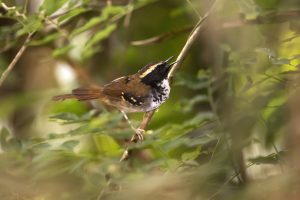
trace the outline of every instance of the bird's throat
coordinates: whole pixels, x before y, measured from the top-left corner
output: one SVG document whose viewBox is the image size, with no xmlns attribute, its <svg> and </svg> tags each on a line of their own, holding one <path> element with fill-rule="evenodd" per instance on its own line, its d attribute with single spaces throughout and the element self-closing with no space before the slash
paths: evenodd
<svg viewBox="0 0 300 200">
<path fill-rule="evenodd" d="M 156 86 L 152 88 L 152 98 L 151 109 L 156 109 L 158 107 L 168 99 L 170 92 L 170 87 L 169 83 L 167 79 L 164 79 L 164 80 L 156 84 Z"/>
</svg>

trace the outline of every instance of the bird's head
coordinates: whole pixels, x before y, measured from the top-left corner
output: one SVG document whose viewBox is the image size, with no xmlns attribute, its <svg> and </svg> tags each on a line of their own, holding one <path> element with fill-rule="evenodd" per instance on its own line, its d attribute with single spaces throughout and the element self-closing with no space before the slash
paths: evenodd
<svg viewBox="0 0 300 200">
<path fill-rule="evenodd" d="M 138 75 L 142 82 L 148 85 L 156 85 L 165 79 L 167 79 L 169 73 L 171 68 L 176 62 L 169 63 L 173 58 L 173 56 L 167 59 L 167 60 L 149 64 L 144 67 L 140 70 L 138 71 Z"/>
</svg>

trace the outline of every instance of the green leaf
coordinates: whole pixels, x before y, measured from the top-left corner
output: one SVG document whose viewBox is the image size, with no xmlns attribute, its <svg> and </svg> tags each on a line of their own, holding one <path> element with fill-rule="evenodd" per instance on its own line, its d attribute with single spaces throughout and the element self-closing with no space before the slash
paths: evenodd
<svg viewBox="0 0 300 200">
<path fill-rule="evenodd" d="M 68 21 L 81 14 L 87 11 L 85 8 L 81 7 L 77 8 L 69 12 L 58 18 L 58 22 L 60 23 L 63 22 Z"/>
<path fill-rule="evenodd" d="M 10 135 L 8 130 L 6 128 L 2 128 L 1 132 L 0 133 L 0 144 L 3 151 L 20 151 L 22 147 L 22 145 L 21 141 L 15 138 Z"/>
<path fill-rule="evenodd" d="M 271 62 L 275 65 L 290 65 L 291 61 L 290 59 L 284 58 L 279 58 L 274 60 Z"/>
<path fill-rule="evenodd" d="M 79 34 L 95 26 L 108 19 L 110 15 L 122 14 L 125 13 L 125 8 L 120 6 L 106 6 L 102 11 L 101 15 L 98 17 L 94 17 L 89 20 L 86 24 L 76 29 L 71 33 L 71 37 L 75 37 L 74 36 Z"/>
<path fill-rule="evenodd" d="M 10 135 L 8 130 L 6 128 L 2 128 L 0 134 L 0 143 L 3 150 L 7 145 L 8 140 L 9 136 Z"/>
<path fill-rule="evenodd" d="M 66 149 L 69 150 L 73 150 L 80 142 L 77 140 L 71 140 L 64 142 L 61 146 L 61 147 Z"/>
<path fill-rule="evenodd" d="M 175 81 L 175 85 L 184 86 L 188 87 L 188 88 L 196 90 L 201 89 L 207 88 L 208 84 L 208 76 L 205 74 L 201 74 L 201 76 L 196 77 L 192 75 L 185 73 L 179 72 L 181 73 L 177 73 Z"/>
<path fill-rule="evenodd" d="M 168 159 L 166 162 L 165 166 L 162 167 L 165 168 L 167 170 L 168 170 L 172 171 L 177 169 L 181 164 L 182 163 L 175 159 Z"/>
<path fill-rule="evenodd" d="M 110 24 L 112 25 L 108 25 L 105 29 L 101 30 L 97 33 L 87 42 L 85 47 L 87 48 L 87 49 L 92 47 L 95 43 L 97 43 L 106 38 L 115 30 L 117 26 L 115 25 L 117 24 Z"/>
<path fill-rule="evenodd" d="M 119 155 L 121 152 L 122 151 L 120 147 L 116 141 L 111 137 L 107 135 L 102 134 L 100 135 L 94 135 L 93 138 L 95 142 L 97 148 L 99 152 L 105 155 L 110 156 Z"/>
<path fill-rule="evenodd" d="M 189 112 L 193 111 L 194 106 L 199 103 L 208 102 L 208 97 L 205 95 L 197 95 L 192 98 L 188 99 L 183 99 L 181 103 L 180 101 L 180 108 L 181 112 Z"/>
<path fill-rule="evenodd" d="M 45 142 L 33 143 L 30 147 L 32 148 L 33 145 L 34 149 L 39 151 L 44 150 L 49 150 L 50 147 L 51 149 L 51 144 L 46 142 L 45 140 Z M 27 147 L 28 149 L 28 146 Z"/>
<path fill-rule="evenodd" d="M 264 9 L 272 9 L 276 8 L 279 4 L 280 0 L 254 0 L 257 5 Z"/>
<path fill-rule="evenodd" d="M 201 126 L 204 122 L 213 118 L 213 113 L 209 112 L 205 113 L 201 113 L 190 119 L 186 121 L 182 124 L 177 124 L 173 125 L 165 126 L 160 130 L 159 131 L 160 138 L 162 143 L 168 142 L 169 140 L 177 138 L 182 136 Z"/>
<path fill-rule="evenodd" d="M 23 28 L 17 31 L 17 36 L 21 36 L 21 35 L 35 32 L 41 28 L 42 28 L 43 22 L 42 24 L 42 20 L 38 15 L 34 14 L 30 16 L 25 20 L 24 19 L 23 24 L 22 22 Z"/>
<path fill-rule="evenodd" d="M 102 50 L 101 46 L 96 46 L 92 48 L 88 48 L 90 49 L 84 51 L 83 53 L 82 51 L 82 59 L 84 60 L 89 58 L 95 54 L 96 53 L 101 51 Z"/>
<path fill-rule="evenodd" d="M 287 124 L 288 121 L 286 117 L 288 112 L 288 109 L 286 105 L 283 105 L 273 109 L 269 116 L 265 119 L 266 121 L 266 128 L 267 128 L 265 136 L 265 141 L 266 145 L 271 146 L 280 133 L 281 132 L 285 132 Z"/>
<path fill-rule="evenodd" d="M 269 155 L 265 156 L 257 156 L 259 157 L 249 159 L 250 163 L 251 161 L 252 163 L 257 165 L 262 164 L 278 164 L 280 160 L 284 155 L 287 152 L 283 151 L 280 151 L 280 153 L 279 151 L 277 155 L 277 153 L 273 153 Z"/>
<path fill-rule="evenodd" d="M 91 119 L 94 115 L 96 111 L 95 110 L 91 110 L 91 111 L 83 115 L 79 116 L 73 113 L 60 113 L 50 116 L 50 118 L 51 120 L 61 122 L 65 124 L 77 123 L 87 121 Z"/>
<path fill-rule="evenodd" d="M 62 121 L 65 122 L 76 121 L 80 118 L 75 114 L 71 113 L 61 113 L 57 114 L 49 117 L 51 118 L 49 119 Z"/>
<path fill-rule="evenodd" d="M 55 33 L 50 34 L 43 38 L 38 40 L 34 40 L 30 42 L 30 46 L 39 46 L 47 44 L 53 41 L 57 38 L 58 38 L 59 34 L 60 33 L 55 32 Z"/>
<path fill-rule="evenodd" d="M 191 119 L 186 121 L 185 123 L 186 127 L 187 125 L 190 126 L 196 127 L 202 124 L 202 123 L 208 121 L 206 120 L 210 120 L 213 119 L 214 115 L 212 112 L 202 112 L 195 116 Z"/>
<path fill-rule="evenodd" d="M 270 58 L 268 59 L 273 59 L 277 57 L 276 53 L 274 52 L 275 51 L 269 48 L 258 48 L 254 50 L 256 51 L 254 52 L 258 53 L 262 53 L 268 56 Z"/>
<path fill-rule="evenodd" d="M 196 159 L 200 154 L 200 149 L 201 149 L 199 146 L 198 148 L 192 151 L 183 153 L 181 157 L 183 161 L 188 161 Z"/>
<path fill-rule="evenodd" d="M 66 112 L 73 113 L 78 115 L 82 115 L 88 112 L 87 106 L 81 102 L 76 100 L 70 100 L 66 101 L 56 102 L 51 109 L 51 113 L 55 114 L 62 113 L 68 113 Z"/>
<path fill-rule="evenodd" d="M 96 43 L 98 43 L 104 39 L 105 39 L 110 36 L 110 35 L 116 28 L 117 27 L 116 24 L 112 24 L 110 25 L 109 25 L 104 29 L 95 34 L 91 39 L 87 42 L 83 51 L 83 58 L 87 58 L 91 56 L 92 55 L 98 51 L 96 50 L 101 50 L 93 47 Z"/>
<path fill-rule="evenodd" d="M 79 34 L 95 26 L 104 20 L 100 17 L 95 17 L 93 18 L 92 18 L 84 25 L 79 28 L 76 29 L 72 32 L 71 37 L 75 37 L 74 36 Z"/>
<path fill-rule="evenodd" d="M 55 12 L 63 6 L 68 0 L 44 0 L 43 4 L 40 6 L 40 10 L 45 10 L 46 15 L 50 15 Z"/>
<path fill-rule="evenodd" d="M 53 57 L 59 57 L 64 55 L 68 53 L 73 47 L 72 45 L 68 45 L 60 48 L 55 49 L 52 54 Z"/>
</svg>

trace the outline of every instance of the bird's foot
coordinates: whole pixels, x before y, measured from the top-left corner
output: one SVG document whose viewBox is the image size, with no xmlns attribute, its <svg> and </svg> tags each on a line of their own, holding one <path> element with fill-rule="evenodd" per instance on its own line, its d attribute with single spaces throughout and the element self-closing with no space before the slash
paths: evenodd
<svg viewBox="0 0 300 200">
<path fill-rule="evenodd" d="M 136 142 L 141 141 L 145 140 L 144 139 L 144 135 L 143 135 L 145 131 L 145 130 L 138 128 L 139 129 L 135 129 L 135 134 L 133 138 L 132 137 L 132 141 Z"/>
</svg>

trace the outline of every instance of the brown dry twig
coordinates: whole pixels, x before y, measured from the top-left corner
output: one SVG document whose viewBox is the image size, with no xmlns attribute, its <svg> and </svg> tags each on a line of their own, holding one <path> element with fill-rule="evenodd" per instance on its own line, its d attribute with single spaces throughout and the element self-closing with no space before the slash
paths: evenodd
<svg viewBox="0 0 300 200">
<path fill-rule="evenodd" d="M 34 33 L 29 33 L 25 41 L 19 50 L 14 58 L 8 66 L 6 70 L 1 74 L 0 81 L 0 87 L 1 87 L 3 83 L 16 64 L 19 60 L 25 51 L 29 42 L 30 42 L 31 38 L 33 34 Z"/>
<path fill-rule="evenodd" d="M 133 0 L 129 0 L 127 5 L 128 9 L 128 11 L 125 17 L 123 25 L 125 26 L 123 27 L 129 27 L 130 22 L 134 8 Z"/>
<path fill-rule="evenodd" d="M 198 22 L 195 26 L 187 40 L 184 46 L 178 56 L 176 60 L 176 62 L 173 66 L 169 74 L 168 79 L 170 80 L 178 69 L 179 69 L 191 47 L 196 40 L 199 34 L 202 30 L 203 24 L 212 12 L 217 4 L 218 0 L 215 0 L 210 8 L 206 13 Z M 138 129 L 139 131 L 144 132 L 153 116 L 156 110 L 154 110 L 144 114 L 143 119 Z M 120 161 L 122 161 L 127 160 L 130 156 L 130 152 L 129 147 L 127 147 L 124 152 L 122 156 Z M 135 134 L 135 136 L 134 134 L 129 142 L 129 145 L 138 141 L 136 135 L 138 134 Z"/>
<path fill-rule="evenodd" d="M 280 23 L 286 22 L 286 21 L 295 19 L 295 17 L 300 17 L 300 11 L 294 10 L 290 11 L 283 11 L 273 15 L 268 15 L 256 16 L 258 17 L 252 19 L 248 19 L 242 16 L 243 17 L 238 17 L 235 19 L 230 20 L 222 22 L 219 26 L 218 28 L 221 29 L 226 29 L 237 28 L 242 26 L 255 25 L 265 24 Z M 174 30 L 169 32 L 163 33 L 159 35 L 144 39 L 140 40 L 132 41 L 130 44 L 134 46 L 143 46 L 150 45 L 162 42 L 164 41 L 186 33 L 192 30 L 194 26 L 188 26 L 182 29 L 176 30 Z M 292 40 L 293 39 L 298 36 L 294 36 L 296 37 L 292 37 Z"/>
<path fill-rule="evenodd" d="M 17 17 L 22 17 L 20 18 L 26 19 L 27 18 L 25 14 L 24 13 L 20 13 L 15 6 L 11 6 L 11 7 L 8 6 L 4 3 L 2 1 L 0 5 L 4 8 L 2 9 L 5 9 L 7 11 L 14 11 L 14 12 Z"/>
<path fill-rule="evenodd" d="M 187 32 L 192 30 L 193 28 L 193 26 L 189 26 L 182 29 L 175 30 L 165 33 L 164 33 L 160 35 L 145 39 L 142 40 L 132 41 L 130 44 L 134 46 L 141 46 L 150 45 L 156 43 L 162 42 L 168 39 L 176 36 Z"/>
</svg>

